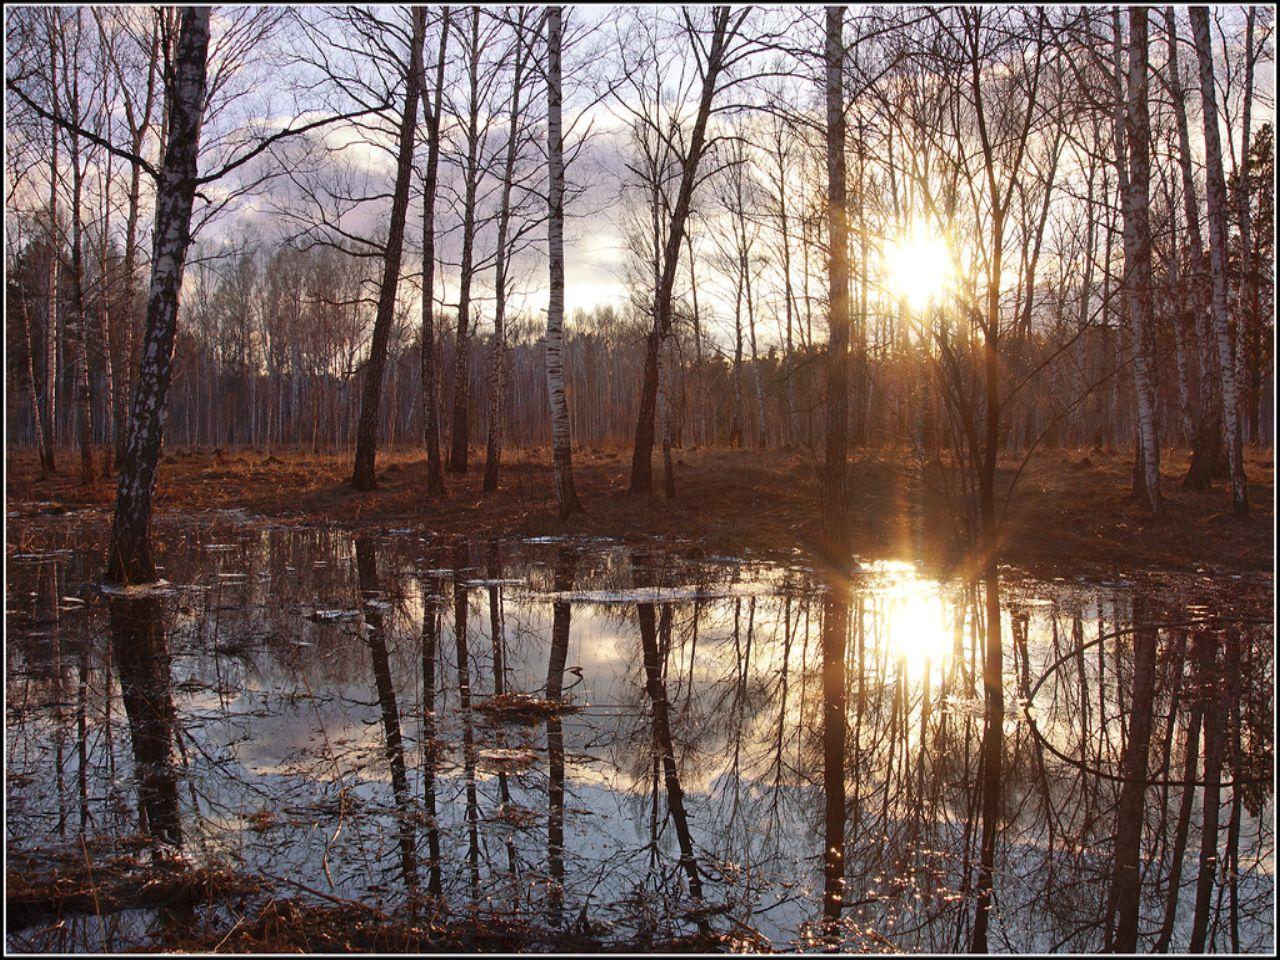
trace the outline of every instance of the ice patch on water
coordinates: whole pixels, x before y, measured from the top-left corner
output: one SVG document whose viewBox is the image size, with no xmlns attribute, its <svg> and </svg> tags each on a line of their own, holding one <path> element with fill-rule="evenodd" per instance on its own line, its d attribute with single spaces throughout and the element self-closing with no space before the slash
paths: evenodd
<svg viewBox="0 0 1280 960">
<path fill-rule="evenodd" d="M 317 609 L 304 616 L 318 622 L 334 622 L 359 619 L 361 615 L 360 610 L 350 609 Z"/>
</svg>

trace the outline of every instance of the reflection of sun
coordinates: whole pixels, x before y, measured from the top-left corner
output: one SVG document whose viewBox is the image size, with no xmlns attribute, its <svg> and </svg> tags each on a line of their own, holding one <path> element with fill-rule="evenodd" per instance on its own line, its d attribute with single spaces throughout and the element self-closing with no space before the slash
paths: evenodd
<svg viewBox="0 0 1280 960">
<path fill-rule="evenodd" d="M 953 641 L 946 628 L 944 602 L 936 584 L 928 581 L 911 580 L 896 586 L 889 595 L 886 625 L 889 647 L 895 655 L 906 662 L 909 676 L 922 677 L 926 663 L 938 666 L 951 656 Z"/>
<path fill-rule="evenodd" d="M 953 279 L 953 258 L 945 238 L 924 228 L 917 224 L 901 236 L 887 242 L 883 252 L 883 261 L 887 289 L 894 298 L 904 300 L 913 311 L 918 311 L 938 301 Z"/>
</svg>

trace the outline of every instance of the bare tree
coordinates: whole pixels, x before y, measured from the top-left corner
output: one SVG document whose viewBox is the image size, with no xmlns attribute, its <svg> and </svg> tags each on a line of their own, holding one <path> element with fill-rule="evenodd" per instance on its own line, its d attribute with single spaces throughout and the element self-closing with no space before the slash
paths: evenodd
<svg viewBox="0 0 1280 960">
<path fill-rule="evenodd" d="M 583 511 L 574 486 L 569 414 L 566 396 L 563 357 L 564 325 L 564 160 L 562 108 L 562 9 L 554 6 L 546 10 L 547 54 L 547 111 L 549 295 L 545 344 L 547 390 L 551 410 L 552 452 L 556 494 L 561 519 Z"/>
<path fill-rule="evenodd" d="M 1212 51 L 1207 8 L 1191 8 L 1193 34 L 1199 65 L 1204 133 L 1212 284 L 1212 308 L 1222 395 L 1223 417 L 1227 439 L 1233 515 L 1246 518 L 1249 511 L 1245 476 L 1235 370 L 1227 302 L 1227 200 L 1223 168 Z"/>
<path fill-rule="evenodd" d="M 844 76 L 846 52 L 844 40 L 844 7 L 826 8 L 825 71 L 829 309 L 829 337 L 826 362 L 827 412 L 822 501 L 824 540 L 822 546 L 829 584 L 823 607 L 822 637 L 824 706 L 823 729 L 825 781 L 824 918 L 833 930 L 845 906 L 844 822 L 845 818 L 844 756 L 846 726 L 844 685 L 845 640 L 848 629 L 848 578 L 849 550 L 847 478 L 849 286 Z"/>
<path fill-rule="evenodd" d="M 410 58 L 405 76 L 406 90 L 401 118 L 395 183 L 383 264 L 383 272 L 369 358 L 367 364 L 356 449 L 352 486 L 358 490 L 376 490 L 375 462 L 384 371 L 398 286 L 414 148 L 418 99 L 422 77 L 422 49 L 425 32 L 425 7 L 416 7 L 413 11 L 413 23 L 410 41 Z"/>
<path fill-rule="evenodd" d="M 489 390 L 488 423 L 483 491 L 488 493 L 497 491 L 503 439 L 507 341 L 505 322 L 513 241 L 511 228 L 512 200 L 517 159 L 522 137 L 522 96 L 527 79 L 527 66 L 532 47 L 526 42 L 526 20 L 530 14 L 526 7 L 518 7 L 513 24 L 513 70 L 506 152 L 503 170 L 498 220 L 495 278 L 495 315 Z"/>
<path fill-rule="evenodd" d="M 1152 375 L 1151 336 L 1151 234 L 1149 218 L 1150 194 L 1150 152 L 1148 96 L 1148 46 L 1146 9 L 1130 7 L 1129 59 L 1123 128 L 1126 148 L 1117 158 L 1124 215 L 1125 286 L 1133 344 L 1135 389 L 1137 394 L 1140 480 L 1136 485 L 1147 508 L 1157 517 L 1163 513 L 1159 481 L 1159 448 L 1156 430 L 1156 394 Z M 1115 16 L 1116 78 L 1120 87 L 1121 65 L 1118 58 L 1121 45 L 1119 12 Z"/>
<path fill-rule="evenodd" d="M 709 47 L 705 51 L 705 61 L 700 63 L 702 80 L 697 112 L 681 167 L 680 182 L 667 231 L 660 283 L 657 291 L 654 328 L 647 334 L 643 384 L 636 430 L 630 482 L 631 493 L 648 493 L 652 491 L 652 451 L 654 445 L 660 347 L 671 328 L 673 291 L 683 236 L 701 160 L 707 145 L 707 126 L 713 103 L 732 44 L 750 9 L 733 14 L 728 7 L 714 7 L 711 12 L 711 35 Z M 701 58 L 703 51 L 702 41 L 686 13 L 686 25 L 695 53 Z"/>
<path fill-rule="evenodd" d="M 425 94 L 426 85 L 424 80 L 423 112 L 428 129 L 428 153 L 424 182 L 422 327 L 421 334 L 421 398 L 424 443 L 427 457 L 427 496 L 441 496 L 445 491 L 440 451 L 439 422 L 439 376 L 435 326 L 435 212 L 440 146 L 440 132 L 446 55 L 450 25 L 450 12 L 447 6 L 441 10 L 440 35 L 435 72 L 434 103 L 430 104 Z"/>
<path fill-rule="evenodd" d="M 124 459 L 120 462 L 117 500 L 106 573 L 107 581 L 124 584 L 155 580 L 155 568 L 149 541 L 151 502 L 163 433 L 166 397 L 170 386 L 179 297 L 186 254 L 190 241 L 190 223 L 197 182 L 197 163 L 206 92 L 210 12 L 208 7 L 194 7 L 183 10 L 169 93 L 168 141 L 157 187 L 152 273 L 141 362 L 128 425 Z"/>
</svg>

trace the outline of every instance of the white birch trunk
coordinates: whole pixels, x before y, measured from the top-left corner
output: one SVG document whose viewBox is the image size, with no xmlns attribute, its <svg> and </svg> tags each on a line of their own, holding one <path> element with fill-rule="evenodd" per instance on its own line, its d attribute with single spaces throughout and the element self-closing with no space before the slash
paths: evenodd
<svg viewBox="0 0 1280 960">
<path fill-rule="evenodd" d="M 1211 40 L 1207 8 L 1194 6 L 1190 11 L 1195 48 L 1197 53 L 1202 97 L 1212 280 L 1212 309 L 1222 395 L 1223 419 L 1226 431 L 1232 492 L 1233 515 L 1246 517 L 1249 511 L 1242 456 L 1242 435 L 1238 413 L 1237 388 L 1227 302 L 1227 241 L 1226 212 L 1227 202 L 1223 168 Z"/>
<path fill-rule="evenodd" d="M 548 200 L 549 298 L 546 340 L 546 374 L 551 418 L 554 477 L 560 517 L 583 511 L 574 486 L 572 469 L 570 423 L 566 397 L 563 361 L 564 285 L 564 250 L 563 233 L 564 185 L 561 55 L 562 11 L 560 7 L 549 7 L 546 13 L 548 60 Z"/>
</svg>

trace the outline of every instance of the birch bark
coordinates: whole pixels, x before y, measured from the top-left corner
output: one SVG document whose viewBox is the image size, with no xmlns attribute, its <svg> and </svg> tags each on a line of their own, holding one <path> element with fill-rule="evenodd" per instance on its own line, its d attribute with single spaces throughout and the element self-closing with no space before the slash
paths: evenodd
<svg viewBox="0 0 1280 960">
<path fill-rule="evenodd" d="M 1202 95 L 1212 283 L 1212 309 L 1214 332 L 1217 344 L 1218 368 L 1222 390 L 1222 409 L 1227 441 L 1232 494 L 1233 514 L 1238 517 L 1248 517 L 1249 510 L 1242 455 L 1242 435 L 1238 412 L 1238 398 L 1227 301 L 1227 255 L 1226 198 L 1215 84 L 1213 57 L 1207 8 L 1194 6 L 1190 10 Z"/>
<path fill-rule="evenodd" d="M 554 478 L 560 517 L 564 518 L 583 511 L 575 489 L 572 468 L 570 424 L 565 388 L 563 357 L 564 290 L 564 244 L 563 240 L 564 180 L 562 113 L 562 8 L 549 7 L 546 14 L 548 57 L 548 152 L 549 186 L 548 198 L 549 298 L 546 340 L 546 374 L 551 417 Z"/>
<path fill-rule="evenodd" d="M 134 389 L 123 457 L 121 461 L 106 580 L 123 584 L 155 580 L 156 573 L 149 542 L 149 525 L 155 477 L 163 436 L 167 393 L 170 385 L 182 275 L 190 239 L 190 221 L 196 186 L 200 135 L 205 101 L 210 14 L 208 7 L 183 8 L 173 71 L 167 146 L 157 189 L 151 281 L 138 378 Z"/>
</svg>

